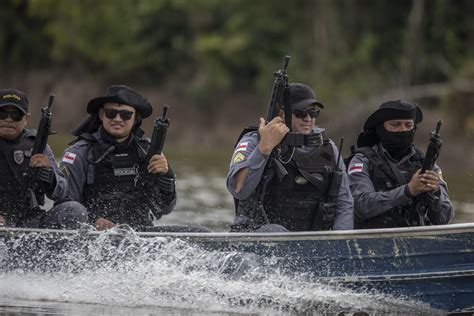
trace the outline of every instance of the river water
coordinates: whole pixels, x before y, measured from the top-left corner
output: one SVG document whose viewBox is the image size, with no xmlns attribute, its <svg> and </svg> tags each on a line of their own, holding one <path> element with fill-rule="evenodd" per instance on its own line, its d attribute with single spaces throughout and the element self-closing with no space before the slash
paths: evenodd
<svg viewBox="0 0 474 316">
<path fill-rule="evenodd" d="M 186 315 L 307 315 L 327 313 L 344 315 L 413 314 L 423 315 L 442 314 L 422 304 L 405 299 L 366 293 L 358 293 L 332 285 L 320 284 L 297 275 L 290 276 L 249 264 L 250 268 L 238 273 L 222 273 L 235 267 L 229 266 L 235 253 L 205 251 L 182 241 L 159 238 L 141 240 L 131 232 L 131 237 L 138 246 L 130 256 L 130 247 L 115 247 L 112 255 L 110 242 L 105 237 L 88 241 L 86 245 L 64 251 L 61 258 L 53 258 L 39 251 L 28 260 L 14 263 L 14 269 L 0 269 L 0 314 L 17 315 Z M 176 211 L 162 218 L 159 222 L 163 224 L 197 224 L 207 226 L 216 231 L 227 231 L 233 216 L 233 201 L 225 188 L 225 175 L 218 171 L 185 170 L 182 175 L 178 173 L 178 200 Z M 457 203 L 458 213 L 457 222 L 474 221 L 474 206 L 469 203 Z M 88 249 L 89 256 L 85 257 L 81 249 Z M 32 241 L 25 238 L 23 245 L 29 245 Z M 44 264 L 55 269 L 40 269 Z"/>
</svg>

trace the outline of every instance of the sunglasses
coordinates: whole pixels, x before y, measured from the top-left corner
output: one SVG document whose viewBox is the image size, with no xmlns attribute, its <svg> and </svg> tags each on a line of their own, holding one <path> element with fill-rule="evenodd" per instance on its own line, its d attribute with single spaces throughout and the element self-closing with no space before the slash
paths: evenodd
<svg viewBox="0 0 474 316">
<path fill-rule="evenodd" d="M 307 110 L 293 110 L 293 114 L 298 118 L 302 119 L 306 117 L 308 115 L 311 117 L 309 118 L 314 118 L 319 117 L 320 111 L 319 109 L 309 109 Z"/>
<path fill-rule="evenodd" d="M 116 114 L 120 115 L 121 119 L 125 121 L 130 120 L 133 116 L 134 112 L 125 110 L 107 109 L 103 109 L 106 117 L 110 119 L 113 119 L 118 115 Z"/>
<path fill-rule="evenodd" d="M 0 119 L 3 120 L 7 119 L 9 115 L 12 120 L 17 122 L 20 121 L 21 121 L 25 114 L 23 112 L 19 111 L 8 111 L 1 109 L 0 110 Z"/>
</svg>

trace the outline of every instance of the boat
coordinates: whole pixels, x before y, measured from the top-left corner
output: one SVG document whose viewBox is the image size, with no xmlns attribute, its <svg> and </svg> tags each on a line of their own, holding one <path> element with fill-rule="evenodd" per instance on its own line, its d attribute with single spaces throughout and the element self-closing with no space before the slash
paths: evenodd
<svg viewBox="0 0 474 316">
<path fill-rule="evenodd" d="M 387 294 L 394 297 L 403 297 L 422 302 L 435 309 L 453 313 L 474 311 L 474 223 L 401 228 L 321 232 L 263 233 L 227 233 L 223 232 L 201 233 L 147 232 L 134 233 L 134 239 L 162 238 L 181 241 L 211 251 L 228 252 L 256 258 L 255 264 L 264 265 L 289 275 L 304 275 L 313 281 L 345 287 L 356 290 Z M 104 232 L 29 229 L 13 228 L 0 228 L 0 240 L 4 240 L 3 256 L 19 255 L 35 251 L 35 247 L 59 249 L 64 252 L 65 246 L 63 237 L 77 249 L 77 242 L 82 239 L 104 238 Z M 239 256 L 233 256 L 232 269 L 220 272 L 233 273 L 242 268 L 243 259 L 239 261 Z M 117 241 L 122 240 L 126 230 L 118 230 L 113 233 L 108 233 L 106 238 Z M 26 251 L 13 242 L 20 238 L 31 238 Z"/>
</svg>

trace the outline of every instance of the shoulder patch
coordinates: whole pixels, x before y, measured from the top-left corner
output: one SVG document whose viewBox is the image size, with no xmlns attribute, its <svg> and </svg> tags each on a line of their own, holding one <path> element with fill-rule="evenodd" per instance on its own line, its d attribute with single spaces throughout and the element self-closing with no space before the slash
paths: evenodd
<svg viewBox="0 0 474 316">
<path fill-rule="evenodd" d="M 62 159 L 62 162 L 67 162 L 65 163 L 73 164 L 76 158 L 76 154 L 74 153 L 69 152 L 65 152 L 65 153 Z"/>
<path fill-rule="evenodd" d="M 350 165 L 348 169 L 348 173 L 349 175 L 353 173 L 360 172 L 362 172 L 364 164 L 362 163 L 354 163 Z"/>
<path fill-rule="evenodd" d="M 240 152 L 236 152 L 234 155 L 233 160 L 232 158 L 232 163 L 235 164 L 235 163 L 239 163 L 246 160 L 246 158 L 244 154 Z"/>
<path fill-rule="evenodd" d="M 248 142 L 243 142 L 239 143 L 236 147 L 234 152 L 244 151 L 247 150 L 248 146 Z"/>
<path fill-rule="evenodd" d="M 61 169 L 60 171 L 65 178 L 68 179 L 70 174 L 70 173 L 69 169 L 67 165 L 64 165 Z"/>
</svg>

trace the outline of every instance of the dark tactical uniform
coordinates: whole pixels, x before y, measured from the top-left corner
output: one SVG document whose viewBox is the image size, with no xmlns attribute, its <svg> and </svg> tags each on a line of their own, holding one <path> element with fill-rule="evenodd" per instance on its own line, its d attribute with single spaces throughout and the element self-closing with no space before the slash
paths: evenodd
<svg viewBox="0 0 474 316">
<path fill-rule="evenodd" d="M 362 147 L 349 163 L 349 185 L 354 198 L 355 228 L 383 228 L 416 226 L 420 225 L 418 215 L 415 209 L 415 199 L 411 196 L 407 185 L 410 180 L 417 170 L 421 169 L 424 158 L 424 154 L 414 146 L 409 154 L 397 162 L 388 153 L 380 143 L 371 147 Z M 448 224 L 453 217 L 453 207 L 449 199 L 446 183 L 442 181 L 439 186 L 440 190 L 434 194 L 435 204 L 427 213 L 429 224 Z M 439 167 L 435 166 L 434 171 L 441 173 Z"/>
<path fill-rule="evenodd" d="M 64 205 L 58 206 L 47 212 L 40 209 L 35 210 L 31 210 L 30 206 L 29 197 L 23 190 L 26 184 L 28 168 L 30 163 L 31 154 L 36 135 L 36 130 L 25 130 L 14 140 L 8 140 L 0 138 L 0 213 L 6 220 L 6 226 L 17 227 L 44 228 L 78 228 L 81 222 L 85 222 L 85 213 L 81 212 L 69 212 Z M 39 205 L 44 205 L 45 199 L 45 194 L 51 199 L 56 200 L 64 193 L 66 186 L 66 181 L 62 176 L 57 166 L 52 151 L 48 145 L 44 152 L 47 156 L 54 172 L 54 179 L 51 184 L 45 182 L 37 181 L 34 184 L 34 190 L 37 201 Z"/>
<path fill-rule="evenodd" d="M 353 217 L 352 212 L 353 200 L 349 190 L 346 174 L 344 172 L 334 215 L 324 221 L 321 205 L 327 197 L 330 171 L 335 169 L 338 152 L 336 147 L 332 141 L 325 140 L 321 146 L 295 148 L 294 152 L 286 152 L 282 154 L 281 162 L 288 173 L 281 181 L 273 171 L 269 175 L 270 179 L 265 190 L 263 205 L 269 223 L 280 225 L 291 231 L 304 231 L 334 229 L 353 229 Z M 251 132 L 244 135 L 238 143 L 233 155 L 227 180 L 228 189 L 238 201 L 236 216 L 234 221 L 233 230 L 240 231 L 253 231 L 266 224 L 262 212 L 257 208 L 256 195 L 262 184 L 261 180 L 269 157 L 262 154 L 257 147 L 259 140 L 258 132 Z M 240 192 L 235 194 L 235 176 L 241 169 L 249 167 L 249 173 Z M 322 134 L 324 130 L 316 127 L 312 132 Z M 342 161 L 339 166 L 340 170 L 345 170 Z"/>
<path fill-rule="evenodd" d="M 140 230 L 153 225 L 153 221 L 172 211 L 176 203 L 175 178 L 170 168 L 166 175 L 150 174 L 147 170 L 148 161 L 146 155 L 149 145 L 149 141 L 143 140 L 132 134 L 125 142 L 118 144 L 102 128 L 93 134 L 83 134 L 76 143 L 65 151 L 60 167 L 68 179 L 68 187 L 65 199 L 78 201 L 86 207 L 89 213 L 89 220 L 93 225 L 97 219 L 102 217 L 118 224 L 128 224 L 134 228 Z"/>
</svg>

